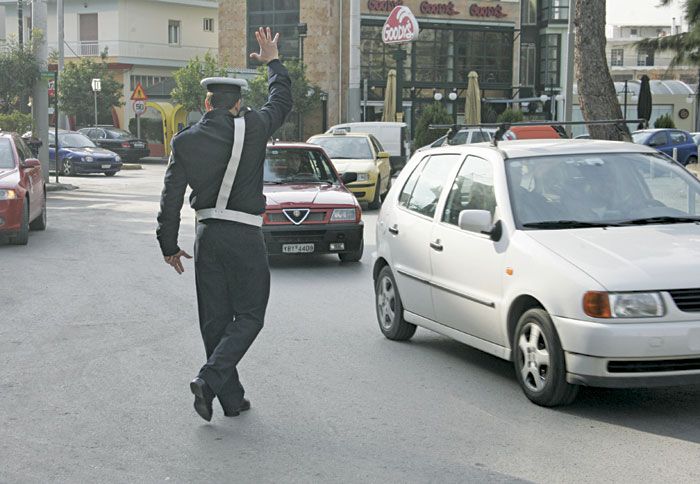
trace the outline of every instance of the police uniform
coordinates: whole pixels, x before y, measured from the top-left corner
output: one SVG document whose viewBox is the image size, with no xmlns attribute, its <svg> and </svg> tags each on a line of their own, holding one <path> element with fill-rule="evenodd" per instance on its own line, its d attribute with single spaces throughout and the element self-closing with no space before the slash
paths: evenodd
<svg viewBox="0 0 700 484">
<path fill-rule="evenodd" d="M 291 80 L 286 69 L 278 59 L 268 63 L 269 100 L 260 111 L 244 108 L 236 118 L 227 109 L 214 109 L 206 113 L 198 123 L 180 132 L 173 138 L 171 156 L 165 177 L 158 220 L 157 237 L 164 257 L 177 254 L 180 250 L 177 242 L 182 204 L 187 186 L 191 186 L 190 205 L 197 213 L 194 259 L 200 326 L 208 360 L 198 375 L 216 395 L 225 411 L 233 412 L 243 401 L 244 391 L 235 368 L 262 328 L 270 290 L 270 275 L 261 227 L 265 204 L 263 192 L 263 169 L 267 141 L 283 123 L 292 107 Z M 223 78 L 210 78 L 201 82 L 211 92 L 240 89 L 245 81 Z"/>
</svg>

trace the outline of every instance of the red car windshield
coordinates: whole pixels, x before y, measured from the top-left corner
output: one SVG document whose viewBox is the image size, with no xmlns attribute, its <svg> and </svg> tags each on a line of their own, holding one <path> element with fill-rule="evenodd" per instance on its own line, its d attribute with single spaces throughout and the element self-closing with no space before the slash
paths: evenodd
<svg viewBox="0 0 700 484">
<path fill-rule="evenodd" d="M 268 147 L 264 168 L 264 182 L 270 184 L 297 183 L 337 183 L 337 179 L 325 157 L 315 150 L 301 149 L 277 149 L 273 147 Z"/>
<path fill-rule="evenodd" d="M 15 163 L 14 156 L 12 146 L 9 139 L 4 138 L 0 140 L 0 169 L 15 168 Z"/>
</svg>

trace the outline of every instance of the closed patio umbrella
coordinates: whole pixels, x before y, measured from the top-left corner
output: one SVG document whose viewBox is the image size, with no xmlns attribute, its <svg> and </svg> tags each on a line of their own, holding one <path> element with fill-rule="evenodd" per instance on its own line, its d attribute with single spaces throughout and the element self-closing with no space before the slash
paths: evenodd
<svg viewBox="0 0 700 484">
<path fill-rule="evenodd" d="M 648 127 L 649 122 L 652 112 L 652 106 L 653 104 L 650 86 L 650 78 L 646 75 L 642 75 L 641 80 L 639 95 L 637 109 L 638 107 L 638 119 L 645 119 L 645 128 Z"/>
<path fill-rule="evenodd" d="M 396 71 L 392 69 L 388 72 L 383 109 L 382 121 L 387 122 L 392 122 L 396 121 Z"/>
<path fill-rule="evenodd" d="M 466 97 L 465 114 L 465 120 L 467 125 L 476 125 L 481 123 L 481 92 L 479 86 L 478 75 L 475 71 L 471 71 L 468 76 L 468 84 Z"/>
</svg>

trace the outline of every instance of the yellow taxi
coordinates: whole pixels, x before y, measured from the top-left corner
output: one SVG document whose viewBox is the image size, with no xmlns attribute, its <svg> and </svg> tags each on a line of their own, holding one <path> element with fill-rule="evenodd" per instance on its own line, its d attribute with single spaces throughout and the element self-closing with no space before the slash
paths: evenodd
<svg viewBox="0 0 700 484">
<path fill-rule="evenodd" d="M 340 174 L 352 172 L 357 173 L 357 181 L 348 184 L 347 186 L 360 202 L 367 202 L 370 209 L 378 209 L 381 204 L 391 185 L 391 177 L 390 154 L 384 150 L 381 144 L 373 135 L 364 133 L 350 133 L 343 130 L 337 130 L 332 133 L 316 135 L 310 138 L 308 142 L 322 147 L 329 157 Z"/>
</svg>

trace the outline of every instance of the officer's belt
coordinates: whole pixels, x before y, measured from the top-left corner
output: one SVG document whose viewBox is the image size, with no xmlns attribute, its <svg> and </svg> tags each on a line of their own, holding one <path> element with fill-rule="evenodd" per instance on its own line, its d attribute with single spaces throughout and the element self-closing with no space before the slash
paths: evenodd
<svg viewBox="0 0 700 484">
<path fill-rule="evenodd" d="M 261 216 L 239 211 L 226 209 L 235 180 L 238 168 L 240 163 L 245 136 L 245 118 L 241 116 L 234 119 L 234 141 L 230 159 L 221 185 L 215 208 L 201 209 L 196 211 L 198 221 L 209 219 L 215 219 L 231 221 L 253 226 L 262 227 L 263 221 Z"/>
</svg>

